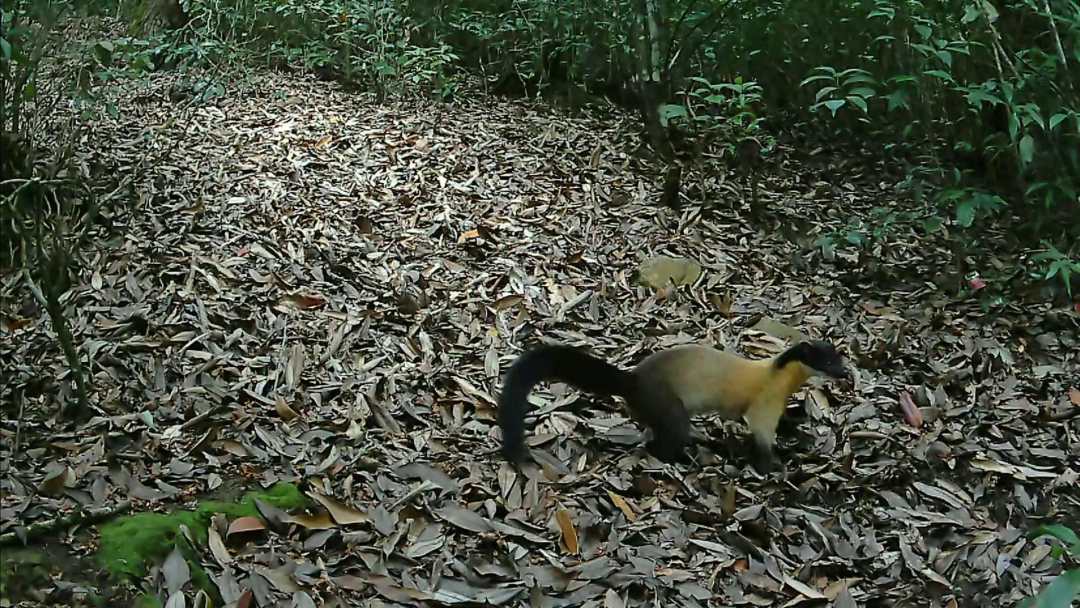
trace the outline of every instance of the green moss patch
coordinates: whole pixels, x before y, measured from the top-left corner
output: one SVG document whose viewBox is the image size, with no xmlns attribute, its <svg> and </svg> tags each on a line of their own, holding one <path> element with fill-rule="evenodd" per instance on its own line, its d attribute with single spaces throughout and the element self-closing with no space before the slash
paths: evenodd
<svg viewBox="0 0 1080 608">
<path fill-rule="evenodd" d="M 197 544 L 205 544 L 207 537 L 207 529 L 213 515 L 220 513 L 232 518 L 259 515 L 254 501 L 258 499 L 284 510 L 292 510 L 305 506 L 306 500 L 297 487 L 287 483 L 279 483 L 268 490 L 248 493 L 240 502 L 231 503 L 212 501 L 203 502 L 193 510 L 168 513 L 139 513 L 119 518 L 100 527 L 101 543 L 99 553 L 99 560 L 112 576 L 120 578 L 140 578 L 145 574 L 147 565 L 164 559 L 174 547 L 179 547 L 189 562 L 193 581 L 201 588 L 208 588 L 209 581 L 180 529 L 186 527 Z"/>
</svg>

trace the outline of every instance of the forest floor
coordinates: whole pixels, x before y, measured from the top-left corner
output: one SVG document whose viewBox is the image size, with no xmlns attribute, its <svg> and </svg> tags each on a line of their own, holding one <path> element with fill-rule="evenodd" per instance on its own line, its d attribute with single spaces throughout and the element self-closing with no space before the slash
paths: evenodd
<svg viewBox="0 0 1080 608">
<path fill-rule="evenodd" d="M 79 425 L 55 419 L 56 405 L 72 391 L 52 327 L 16 272 L 0 277 L 3 307 L 2 533 L 84 507 L 106 508 L 130 500 L 134 511 L 171 509 L 237 484 L 253 489 L 288 480 L 329 506 L 329 518 L 314 515 L 250 534 L 221 533 L 195 553 L 227 602 L 296 606 L 439 604 L 566 606 L 662 605 L 1009 606 L 1057 572 L 1048 541 L 1025 538 L 1038 523 L 1080 522 L 1080 397 L 1076 311 L 1020 302 L 985 312 L 973 295 L 940 287 L 950 251 L 912 239 L 864 256 L 823 256 L 815 238 L 892 201 L 894 178 L 854 169 L 858 163 L 808 153 L 779 162 L 762 181 L 765 216 L 750 217 L 744 192 L 720 171 L 689 178 L 683 210 L 659 209 L 657 173 L 637 157 L 635 123 L 615 112 L 575 117 L 531 102 L 479 97 L 444 105 L 425 101 L 385 103 L 298 75 L 256 73 L 223 82 L 223 94 L 201 104 L 183 100 L 180 76 L 166 72 L 111 92 L 118 113 L 98 120 L 79 154 L 134 179 L 131 204 L 112 213 L 110 229 L 91 245 L 67 303 L 77 342 L 93 376 L 94 418 Z M 732 446 L 746 431 L 740 424 L 697 420 L 712 441 L 695 448 L 696 465 L 663 465 L 645 455 L 636 426 L 614 400 L 589 397 L 561 385 L 539 387 L 528 437 L 542 466 L 516 471 L 499 458 L 494 404 L 503 371 L 524 346 L 539 339 L 582 345 L 626 367 L 664 346 L 703 341 L 761 358 L 782 349 L 776 322 L 834 342 L 853 361 L 854 381 L 811 384 L 792 400 L 807 416 L 779 445 L 788 471 L 759 477 Z M 634 284 L 633 273 L 644 258 L 661 253 L 694 258 L 705 270 L 696 284 L 657 292 Z M 148 589 L 193 595 L 184 569 L 160 568 L 145 576 Z M 95 535 L 70 526 L 48 539 L 82 555 L 96 547 Z M 38 594 L 48 606 L 75 593 L 59 572 Z M 906 423 L 899 402 L 910 397 L 921 407 L 922 426 Z"/>
</svg>

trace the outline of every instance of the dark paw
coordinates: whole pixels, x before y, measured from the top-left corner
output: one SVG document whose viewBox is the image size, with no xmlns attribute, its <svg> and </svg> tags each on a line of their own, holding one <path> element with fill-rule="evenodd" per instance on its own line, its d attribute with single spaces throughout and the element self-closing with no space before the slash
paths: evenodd
<svg viewBox="0 0 1080 608">
<path fill-rule="evenodd" d="M 528 455 L 528 450 L 523 445 L 519 447 L 513 448 L 504 445 L 501 451 L 502 455 L 507 462 L 516 467 L 519 467 L 526 459 Z"/>
<path fill-rule="evenodd" d="M 754 458 L 752 462 L 753 467 L 759 474 L 768 474 L 774 471 L 777 467 L 777 462 L 771 458 Z"/>
<path fill-rule="evenodd" d="M 655 457 L 659 460 L 666 463 L 672 463 L 685 462 L 687 459 L 686 451 L 682 447 L 676 446 L 669 442 L 650 441 L 646 445 L 646 449 Z"/>
<path fill-rule="evenodd" d="M 760 446 L 754 444 L 751 459 L 751 464 L 756 471 L 761 474 L 767 474 L 779 469 L 783 469 L 783 463 L 779 460 L 771 449 L 764 449 Z"/>
</svg>

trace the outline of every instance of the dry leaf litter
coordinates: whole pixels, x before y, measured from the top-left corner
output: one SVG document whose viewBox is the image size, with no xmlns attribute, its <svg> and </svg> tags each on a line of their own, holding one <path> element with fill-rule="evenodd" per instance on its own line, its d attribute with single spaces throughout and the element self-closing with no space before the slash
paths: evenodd
<svg viewBox="0 0 1080 608">
<path fill-rule="evenodd" d="M 174 508 L 204 496 L 286 480 L 301 484 L 319 508 L 265 525 L 257 519 L 218 523 L 200 557 L 228 603 L 254 600 L 261 606 L 470 604 L 556 606 L 1009 605 L 1054 571 L 1047 544 L 1024 536 L 1043 517 L 1080 522 L 1076 317 L 1041 305 L 1016 305 L 992 316 L 932 283 L 948 252 L 911 246 L 878 252 L 873 262 L 814 254 L 812 239 L 892 197 L 891 183 L 832 159 L 815 166 L 784 159 L 761 186 L 772 217 L 752 222 L 740 193 L 718 176 L 687 189 L 713 193 L 676 211 L 657 208 L 659 182 L 635 156 L 634 121 L 617 116 L 574 117 L 527 102 L 477 97 L 450 105 L 414 102 L 375 104 L 370 98 L 296 76 L 262 74 L 228 85 L 226 93 L 170 126 L 172 76 L 159 75 L 142 95 L 117 95 L 119 119 L 101 118 L 83 153 L 128 172 L 150 151 L 175 146 L 169 161 L 139 173 L 133 208 L 114 215 L 112 239 L 96 241 L 66 302 L 80 351 L 93 376 L 96 417 L 79 427 L 52 417 L 59 399 L 70 399 L 70 378 L 50 326 L 15 273 L 2 278 L 4 316 L 29 322 L 6 326 L 0 345 L 6 400 L 23 394 L 23 415 L 3 419 L 2 532 L 84 508 L 131 501 L 135 511 Z M 499 459 L 494 406 L 502 372 L 525 345 L 539 339 L 582 345 L 626 367 L 664 346 L 703 341 L 762 358 L 782 348 L 785 327 L 791 334 L 834 339 L 858 366 L 853 384 L 811 384 L 792 401 L 806 416 L 780 440 L 787 473 L 760 478 L 744 465 L 741 425 L 702 419 L 695 466 L 664 466 L 641 449 L 642 431 L 613 400 L 593 398 L 556 383 L 536 391 L 529 442 L 541 465 L 516 472 Z M 652 291 L 634 282 L 639 264 L 660 253 L 699 261 L 702 275 L 690 286 Z M 187 567 L 173 557 L 147 579 L 167 592 L 184 586 Z M 57 541 L 88 552 L 94 539 L 65 528 Z M 912 403 L 922 426 L 904 422 Z"/>
</svg>

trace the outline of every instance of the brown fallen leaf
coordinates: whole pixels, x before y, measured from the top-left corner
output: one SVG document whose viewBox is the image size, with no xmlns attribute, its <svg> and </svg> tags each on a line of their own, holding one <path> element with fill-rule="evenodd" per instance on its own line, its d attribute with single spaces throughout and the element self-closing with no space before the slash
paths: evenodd
<svg viewBox="0 0 1080 608">
<path fill-rule="evenodd" d="M 564 508 L 560 507 L 556 513 L 556 519 L 561 531 L 561 537 L 563 546 L 569 554 L 576 555 L 579 553 L 578 537 L 570 513 Z"/>
<path fill-rule="evenodd" d="M 31 320 L 27 318 L 4 316 L 2 322 L 0 322 L 0 326 L 7 332 L 12 333 L 30 324 Z"/>
<path fill-rule="evenodd" d="M 228 439 L 218 440 L 211 443 L 213 447 L 238 457 L 246 457 L 250 455 L 244 445 L 236 441 Z"/>
<path fill-rule="evenodd" d="M 343 503 L 331 497 L 310 490 L 307 495 L 324 506 L 330 514 L 331 518 L 339 525 L 350 525 L 368 522 L 370 518 L 367 514 Z"/>
<path fill-rule="evenodd" d="M 479 230 L 473 229 L 465 232 L 460 235 L 458 239 L 458 244 L 461 244 L 471 240 L 477 239 L 481 237 Z"/>
<path fill-rule="evenodd" d="M 75 485 L 75 473 L 70 467 L 64 466 L 54 466 L 46 475 L 38 487 L 38 491 L 43 494 L 50 496 L 55 496 L 60 494 L 67 487 L 71 487 Z"/>
<path fill-rule="evenodd" d="M 1073 405 L 1080 406 L 1080 389 L 1075 387 L 1071 387 L 1069 391 L 1069 398 Z"/>
<path fill-rule="evenodd" d="M 727 484 L 724 491 L 724 495 L 721 504 L 721 514 L 726 518 L 734 514 L 736 510 L 736 500 L 737 490 L 734 482 L 732 481 Z"/>
<path fill-rule="evenodd" d="M 265 525 L 259 518 L 248 516 L 243 516 L 231 521 L 225 537 L 229 537 L 235 534 L 242 534 L 252 532 L 260 532 L 265 530 Z"/>
<path fill-rule="evenodd" d="M 336 528 L 337 524 L 334 522 L 329 513 L 325 512 L 321 512 L 314 514 L 302 513 L 290 515 L 285 521 L 299 525 L 309 530 L 323 530 Z"/>
<path fill-rule="evenodd" d="M 923 416 L 921 411 L 914 402 L 909 391 L 902 391 L 899 395 L 899 401 L 904 417 L 908 424 L 914 428 L 921 428 L 923 421 Z"/>
<path fill-rule="evenodd" d="M 290 421 L 298 417 L 300 415 L 285 402 L 284 398 L 279 395 L 275 399 L 275 411 L 284 421 Z"/>
<path fill-rule="evenodd" d="M 219 565 L 224 566 L 232 562 L 232 557 L 219 533 L 215 527 L 211 526 L 208 529 L 208 545 L 212 554 Z"/>
<path fill-rule="evenodd" d="M 826 596 L 821 592 L 790 576 L 786 575 L 784 577 L 784 583 L 806 598 L 817 600 L 821 600 L 826 599 Z"/>
<path fill-rule="evenodd" d="M 628 522 L 632 522 L 636 520 L 637 516 L 628 501 L 620 495 L 610 490 L 607 491 L 607 492 L 614 505 L 621 510 Z"/>
<path fill-rule="evenodd" d="M 298 293 L 296 294 L 288 295 L 280 299 L 278 303 L 278 307 L 286 309 L 301 310 L 308 310 L 317 309 L 325 306 L 326 300 L 322 296 L 304 293 Z"/>
<path fill-rule="evenodd" d="M 504 296 L 498 299 L 493 303 L 493 307 L 499 311 L 508 309 L 518 305 L 525 299 L 521 294 L 512 294 L 510 295 Z"/>
<path fill-rule="evenodd" d="M 294 578 L 293 574 L 285 567 L 271 568 L 257 564 L 254 568 L 254 572 L 258 574 L 274 585 L 276 589 L 282 592 L 291 594 L 301 591 L 301 588 Z"/>
</svg>

